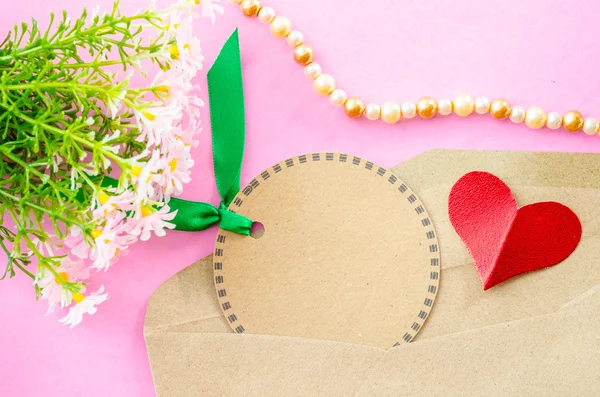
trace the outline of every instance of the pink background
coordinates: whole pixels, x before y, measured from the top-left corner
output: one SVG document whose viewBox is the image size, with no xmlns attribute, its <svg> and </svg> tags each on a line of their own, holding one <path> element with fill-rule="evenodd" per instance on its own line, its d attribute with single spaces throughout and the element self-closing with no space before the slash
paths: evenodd
<svg viewBox="0 0 600 397">
<path fill-rule="evenodd" d="M 279 14 L 289 16 L 315 50 L 318 62 L 336 78 L 340 87 L 366 101 L 415 100 L 424 95 L 451 97 L 461 92 L 492 97 L 506 97 L 514 103 L 564 112 L 572 108 L 600 118 L 598 74 L 597 17 L 600 13 L 600 2 L 589 0 L 404 0 L 328 0 L 270 0 Z M 224 1 L 225 15 L 219 17 L 213 29 L 207 19 L 197 23 L 208 69 L 225 39 L 237 25 L 240 31 L 247 114 L 247 143 L 241 183 L 245 183 L 267 166 L 289 156 L 316 151 L 340 151 L 360 155 L 388 167 L 431 148 L 450 148 L 600 152 L 600 138 L 547 130 L 531 131 L 523 125 L 493 121 L 490 117 L 474 116 L 464 120 L 456 117 L 438 118 L 433 121 L 416 120 L 395 125 L 351 120 L 312 91 L 311 85 L 291 57 L 291 48 L 271 36 L 266 26 L 243 17 L 235 7 Z M 142 333 L 146 302 L 157 286 L 176 272 L 211 252 L 216 229 L 198 233 L 170 232 L 166 237 L 139 244 L 109 272 L 94 274 L 93 286 L 104 283 L 111 297 L 94 316 L 85 319 L 84 324 L 71 331 L 57 322 L 58 315 L 44 316 L 46 304 L 36 304 L 30 280 L 22 276 L 0 283 L 0 394 L 4 396 L 72 395 L 101 396 L 153 396 L 154 391 Z M 45 20 L 49 11 L 79 11 L 85 5 L 111 6 L 111 0 L 3 0 L 0 29 L 6 31 L 14 24 L 30 16 Z M 212 172 L 208 110 L 203 110 L 205 129 L 194 155 L 193 183 L 186 188 L 183 198 L 219 203 Z M 142 0 L 126 0 L 124 8 L 131 11 L 148 3 Z M 205 87 L 204 73 L 197 80 Z"/>
</svg>

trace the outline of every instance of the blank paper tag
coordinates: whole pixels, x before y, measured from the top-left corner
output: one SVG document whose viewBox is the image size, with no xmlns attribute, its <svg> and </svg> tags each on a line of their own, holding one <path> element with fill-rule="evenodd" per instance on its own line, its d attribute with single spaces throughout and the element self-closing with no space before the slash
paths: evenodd
<svg viewBox="0 0 600 397">
<path fill-rule="evenodd" d="M 423 204 L 410 188 L 389 171 L 359 157 L 335 153 L 316 153 L 296 157 L 280 162 L 259 175 L 235 197 L 230 209 L 264 225 L 265 232 L 259 239 L 220 230 L 216 241 L 214 257 L 214 272 L 217 295 L 225 317 L 235 332 L 312 338 L 348 342 L 387 348 L 411 341 L 422 327 L 430 312 L 437 293 L 440 274 L 439 247 L 434 227 Z"/>
</svg>

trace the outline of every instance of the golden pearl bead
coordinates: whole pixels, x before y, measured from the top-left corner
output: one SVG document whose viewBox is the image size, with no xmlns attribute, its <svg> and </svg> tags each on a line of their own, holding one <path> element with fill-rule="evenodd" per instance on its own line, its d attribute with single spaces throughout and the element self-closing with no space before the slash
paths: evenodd
<svg viewBox="0 0 600 397">
<path fill-rule="evenodd" d="M 312 62 L 314 53 L 312 48 L 308 46 L 301 44 L 294 49 L 293 54 L 295 60 L 298 64 L 306 66 Z"/>
<path fill-rule="evenodd" d="M 243 14 L 248 17 L 253 17 L 257 16 L 261 8 L 261 4 L 259 0 L 245 0 L 241 2 L 240 7 Z"/>
<path fill-rule="evenodd" d="M 512 108 L 508 101 L 504 99 L 496 99 L 491 103 L 489 113 L 495 118 L 499 120 L 508 118 L 510 116 Z"/>
<path fill-rule="evenodd" d="M 584 119 L 581 113 L 577 111 L 570 111 L 565 113 L 563 117 L 563 125 L 565 129 L 571 132 L 575 132 L 580 130 L 584 124 Z"/>
<path fill-rule="evenodd" d="M 471 115 L 475 108 L 475 103 L 474 99 L 470 96 L 466 95 L 459 95 L 453 100 L 454 106 L 454 110 L 455 114 L 461 117 L 465 117 Z"/>
<path fill-rule="evenodd" d="M 291 31 L 292 27 L 291 21 L 287 18 L 283 16 L 277 16 L 271 21 L 270 26 L 270 30 L 273 35 L 278 38 L 283 38 L 287 36 Z"/>
<path fill-rule="evenodd" d="M 330 75 L 326 74 L 319 74 L 315 79 L 313 83 L 313 87 L 314 91 L 321 95 L 326 96 L 330 94 L 335 90 L 336 86 L 334 78 Z"/>
<path fill-rule="evenodd" d="M 417 114 L 423 118 L 429 119 L 435 116 L 437 112 L 438 108 L 438 104 L 437 104 L 436 100 L 430 97 L 422 97 L 417 103 Z"/>
<path fill-rule="evenodd" d="M 365 108 L 363 101 L 356 97 L 348 98 L 344 104 L 344 108 L 347 115 L 352 118 L 357 118 L 363 115 Z"/>
<path fill-rule="evenodd" d="M 525 124 L 529 127 L 533 129 L 539 129 L 545 126 L 547 119 L 547 115 L 542 108 L 538 107 L 532 107 L 527 110 L 525 120 Z"/>
</svg>

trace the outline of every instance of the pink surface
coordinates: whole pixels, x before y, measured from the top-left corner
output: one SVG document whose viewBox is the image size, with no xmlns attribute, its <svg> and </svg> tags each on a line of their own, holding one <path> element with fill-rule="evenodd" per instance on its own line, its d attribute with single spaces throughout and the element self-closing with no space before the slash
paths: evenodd
<svg viewBox="0 0 600 397">
<path fill-rule="evenodd" d="M 367 101 L 414 100 L 423 95 L 450 96 L 463 92 L 492 97 L 502 96 L 526 106 L 538 105 L 550 110 L 565 111 L 575 107 L 587 115 L 600 116 L 596 28 L 600 1 L 531 0 L 526 2 L 490 0 L 379 0 L 373 3 L 362 0 L 272 0 L 268 5 L 290 18 L 314 48 L 318 62 L 335 76 L 342 89 Z M 388 167 L 431 148 L 450 148 L 600 152 L 600 138 L 545 130 L 533 132 L 523 125 L 493 121 L 489 117 L 439 118 L 432 121 L 413 121 L 391 126 L 365 121 L 350 121 L 340 109 L 333 109 L 325 98 L 318 98 L 294 61 L 287 43 L 273 39 L 264 24 L 244 18 L 236 8 L 224 2 L 226 12 L 212 29 L 206 20 L 198 23 L 208 68 L 225 39 L 237 25 L 240 29 L 247 112 L 247 147 L 242 176 L 243 184 L 272 163 L 289 156 L 316 151 L 340 151 L 360 155 Z M 216 229 L 198 233 L 170 232 L 167 237 L 136 245 L 132 252 L 107 273 L 98 274 L 94 283 L 104 283 L 111 297 L 94 316 L 72 331 L 58 323 L 55 316 L 43 317 L 47 306 L 35 303 L 31 281 L 24 276 L 0 283 L 0 396 L 66 395 L 70 393 L 89 396 L 152 396 L 154 391 L 142 333 L 145 306 L 154 289 L 177 271 L 210 253 Z M 99 3 L 108 8 L 111 0 L 34 0 L 4 1 L 0 18 L 2 31 L 30 15 L 43 19 L 51 11 L 79 11 L 82 6 Z M 185 189 L 184 198 L 218 202 L 212 171 L 209 128 L 205 129 L 195 155 L 194 182 Z M 147 4 L 142 0 L 123 1 L 130 11 Z M 208 110 L 203 113 L 208 127 Z M 204 74 L 197 79 L 204 85 Z"/>
</svg>

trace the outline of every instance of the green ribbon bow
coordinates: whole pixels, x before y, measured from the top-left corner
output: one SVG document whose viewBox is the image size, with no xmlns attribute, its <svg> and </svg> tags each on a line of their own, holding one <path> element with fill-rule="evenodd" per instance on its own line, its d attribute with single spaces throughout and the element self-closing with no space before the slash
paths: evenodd
<svg viewBox="0 0 600 397">
<path fill-rule="evenodd" d="M 222 229 L 249 236 L 253 221 L 243 216 L 232 212 L 227 208 L 240 189 L 240 174 L 244 149 L 245 131 L 245 122 L 244 99 L 238 33 L 237 28 L 226 42 L 207 75 L 212 134 L 213 160 L 216 183 L 218 191 L 222 200 L 218 208 L 208 203 L 188 201 L 174 198 L 169 201 L 170 209 L 178 211 L 173 221 L 176 230 L 193 231 L 204 230 L 218 223 Z"/>
<path fill-rule="evenodd" d="M 240 189 L 240 174 L 244 148 L 245 132 L 245 119 L 241 65 L 238 33 L 237 28 L 226 42 L 217 58 L 207 74 L 212 133 L 213 159 L 214 169 L 217 188 L 222 200 L 218 208 L 209 203 L 189 201 L 172 197 L 169 202 L 169 206 L 172 211 L 178 212 L 171 222 L 175 224 L 175 230 L 188 231 L 201 231 L 218 224 L 222 229 L 249 236 L 252 220 L 228 210 L 228 207 Z M 103 182 L 105 186 L 109 185 L 116 186 L 118 182 L 112 178 L 106 177 Z"/>
</svg>

